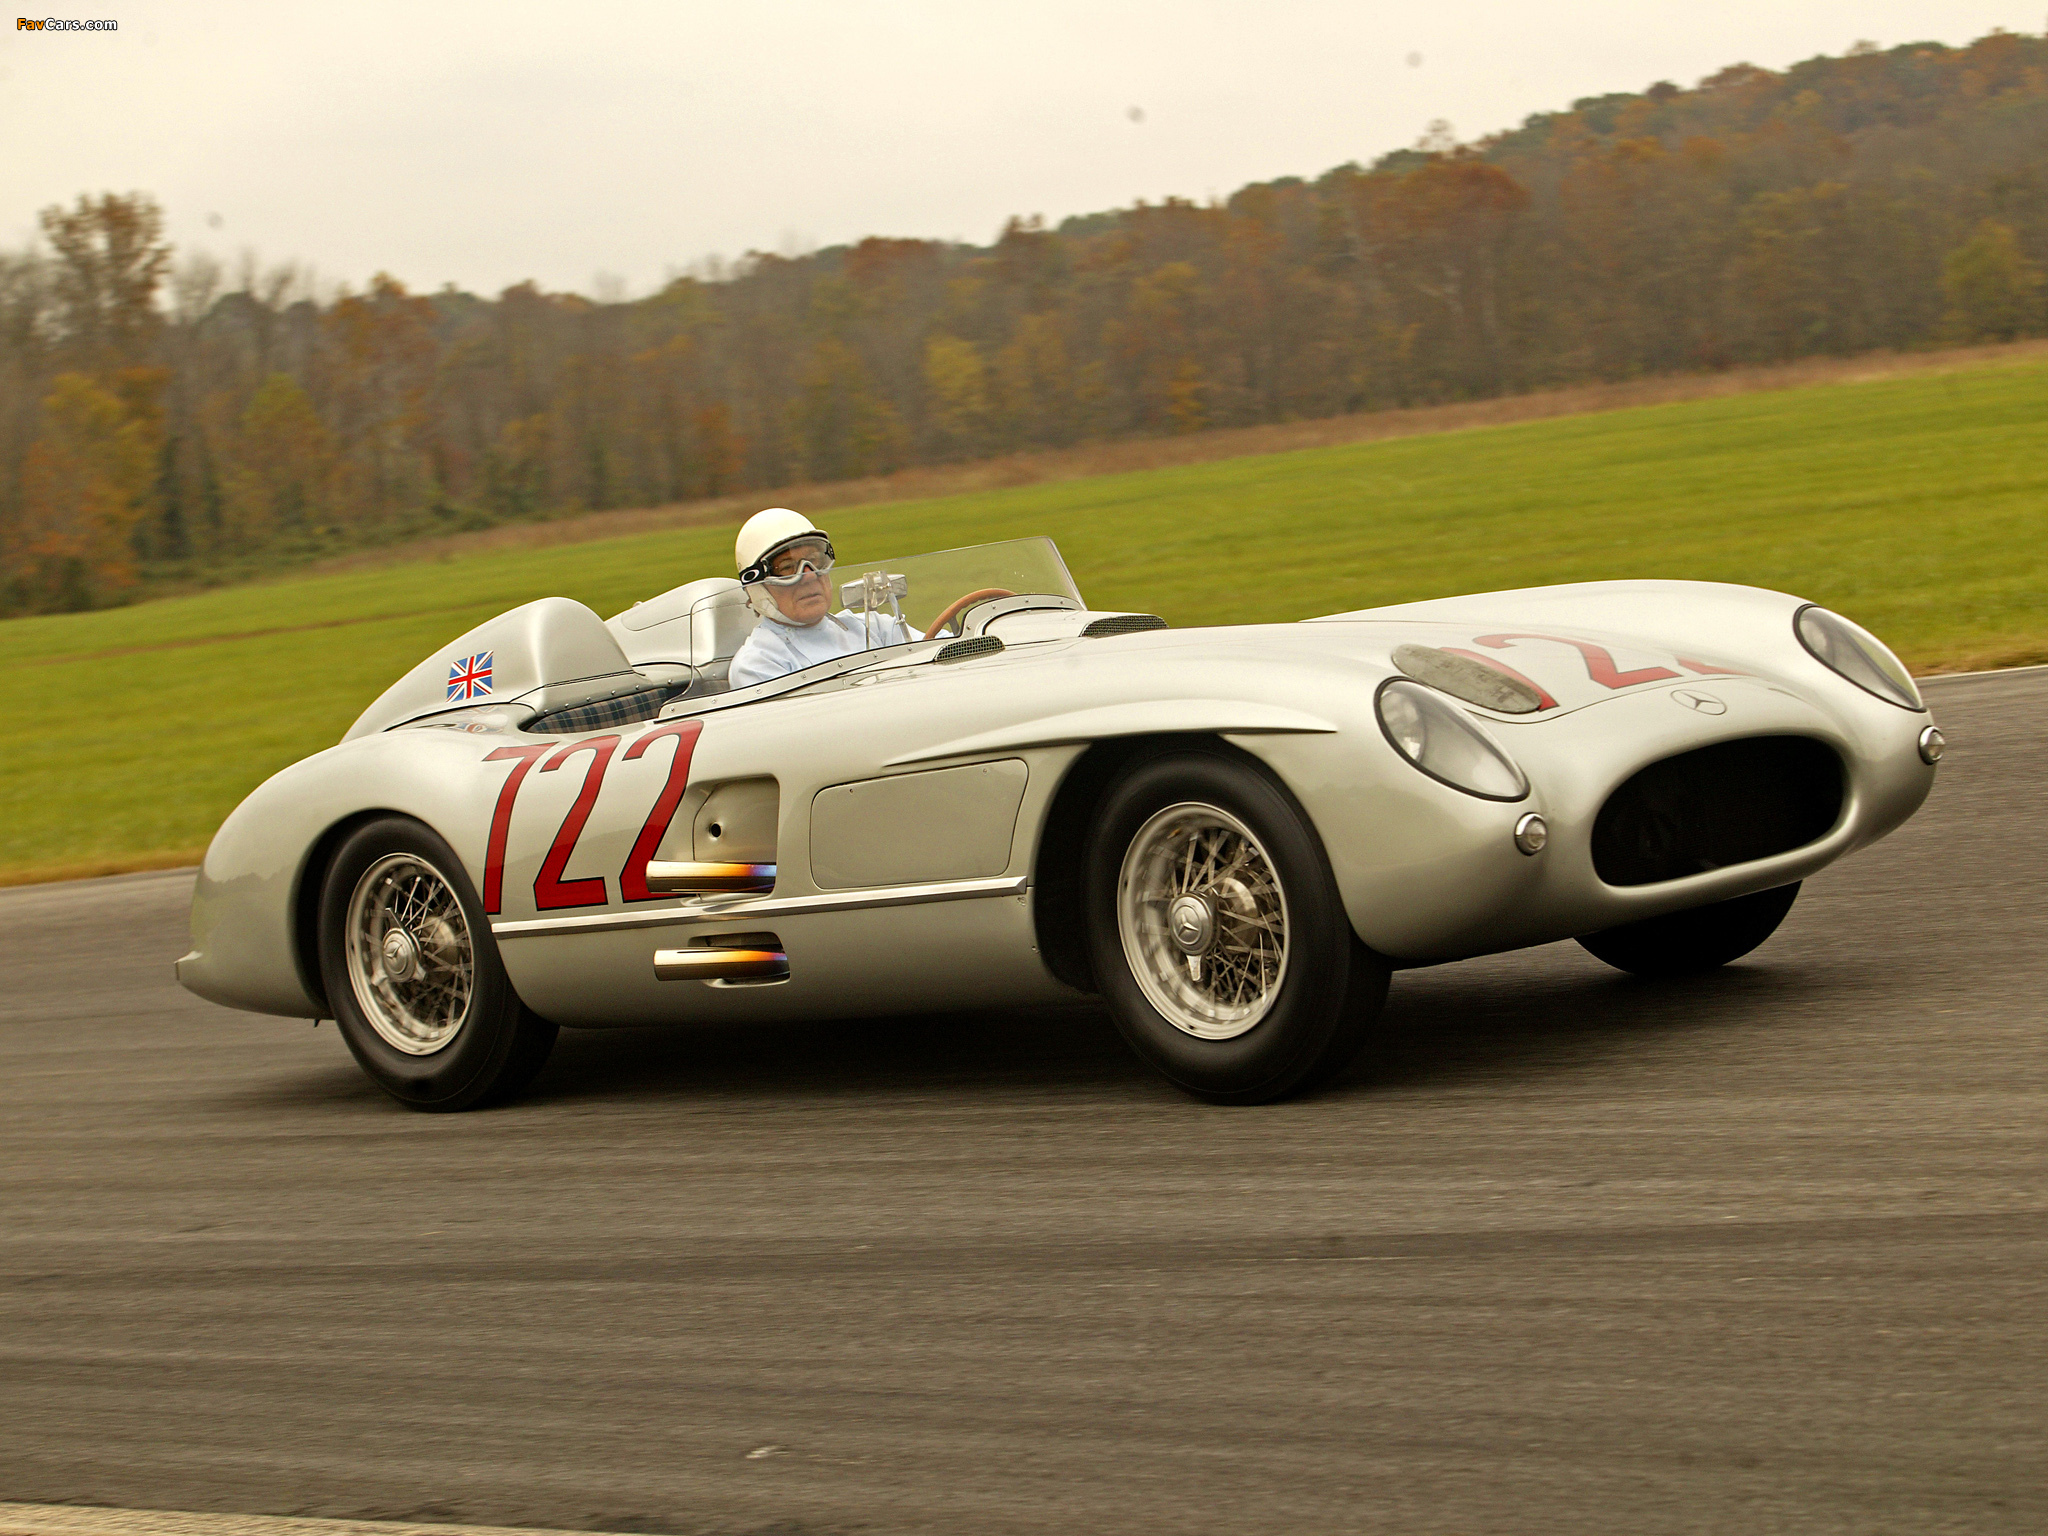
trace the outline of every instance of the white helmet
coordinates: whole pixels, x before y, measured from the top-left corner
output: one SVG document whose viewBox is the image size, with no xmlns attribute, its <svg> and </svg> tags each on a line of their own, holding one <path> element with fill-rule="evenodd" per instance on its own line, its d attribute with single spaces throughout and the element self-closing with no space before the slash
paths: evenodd
<svg viewBox="0 0 2048 1536">
<path fill-rule="evenodd" d="M 787 622 L 763 585 L 774 556 L 793 544 L 812 540 L 822 545 L 828 568 L 833 552 L 828 535 L 811 523 L 809 519 L 789 508 L 767 508 L 751 516 L 739 531 L 734 549 L 739 579 L 746 588 L 749 604 L 758 615 Z"/>
</svg>

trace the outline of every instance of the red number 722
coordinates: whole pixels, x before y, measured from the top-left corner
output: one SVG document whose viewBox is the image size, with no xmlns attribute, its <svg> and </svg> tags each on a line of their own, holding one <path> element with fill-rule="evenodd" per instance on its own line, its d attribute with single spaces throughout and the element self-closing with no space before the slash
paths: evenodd
<svg viewBox="0 0 2048 1536">
<path fill-rule="evenodd" d="M 524 779 L 540 759 L 541 772 L 555 771 L 580 751 L 593 754 L 581 787 L 556 833 L 534 882 L 535 907 L 542 911 L 605 905 L 607 898 L 605 877 L 562 878 L 585 826 L 621 737 L 610 733 L 557 747 L 550 744 L 508 746 L 492 751 L 482 761 L 510 761 L 514 764 L 497 797 L 487 843 L 482 897 L 488 915 L 502 911 L 503 871 L 513 807 Z M 638 760 L 657 741 L 673 737 L 674 749 L 667 777 L 618 875 L 621 899 L 631 902 L 658 898 L 646 886 L 645 865 L 658 847 L 687 787 L 690 764 L 703 722 L 692 719 L 652 729 L 635 740 L 623 754 L 622 761 Z"/>
</svg>

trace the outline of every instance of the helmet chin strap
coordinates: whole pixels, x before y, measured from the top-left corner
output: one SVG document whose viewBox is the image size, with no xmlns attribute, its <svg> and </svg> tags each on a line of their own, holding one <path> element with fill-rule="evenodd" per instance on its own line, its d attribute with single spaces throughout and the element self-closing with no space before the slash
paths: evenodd
<svg viewBox="0 0 2048 1536">
<path fill-rule="evenodd" d="M 775 622 L 787 627 L 811 627 L 806 623 L 791 618 L 782 611 L 764 584 L 754 583 L 743 588 L 750 606 L 761 618 Z"/>
</svg>

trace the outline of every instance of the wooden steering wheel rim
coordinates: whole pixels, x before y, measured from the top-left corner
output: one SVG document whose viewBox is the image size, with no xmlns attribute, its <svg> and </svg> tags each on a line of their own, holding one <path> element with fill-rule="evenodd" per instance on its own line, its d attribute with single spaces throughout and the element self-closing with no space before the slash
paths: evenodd
<svg viewBox="0 0 2048 1536">
<path fill-rule="evenodd" d="M 928 636 L 938 634 L 949 623 L 953 622 L 971 605 L 979 601 L 1016 596 L 1010 589 L 986 588 L 970 592 L 957 599 L 942 611 L 927 632 Z"/>
</svg>

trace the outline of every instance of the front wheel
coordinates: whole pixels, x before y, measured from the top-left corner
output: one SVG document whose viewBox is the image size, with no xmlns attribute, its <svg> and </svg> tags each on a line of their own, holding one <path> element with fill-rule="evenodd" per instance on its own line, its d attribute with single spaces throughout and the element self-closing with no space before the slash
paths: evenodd
<svg viewBox="0 0 2048 1536">
<path fill-rule="evenodd" d="M 358 828 L 340 847 L 326 877 L 320 909 L 319 954 L 323 985 L 345 1043 L 370 1078 L 403 1104 L 422 1110 L 460 1110 L 507 1098 L 523 1089 L 544 1065 L 556 1038 L 556 1026 L 525 1009 L 506 976 L 482 907 L 462 866 L 445 841 L 417 821 L 390 816 Z"/>
<path fill-rule="evenodd" d="M 1756 949 L 1774 933 L 1792 907 L 1800 887 L 1796 881 L 1787 886 L 1640 921 L 1579 938 L 1578 942 L 1596 957 L 1621 970 L 1649 978 L 1694 974 L 1720 967 Z"/>
<path fill-rule="evenodd" d="M 1257 767 L 1220 753 L 1189 752 L 1141 762 L 1112 787 L 1101 809 L 1086 859 L 1087 918 L 1095 973 L 1125 1039 L 1139 1056 L 1184 1090 L 1214 1103 L 1265 1103 L 1328 1080 L 1353 1059 L 1378 1020 L 1388 985 L 1388 967 L 1354 936 L 1319 839 L 1293 800 Z"/>
</svg>

